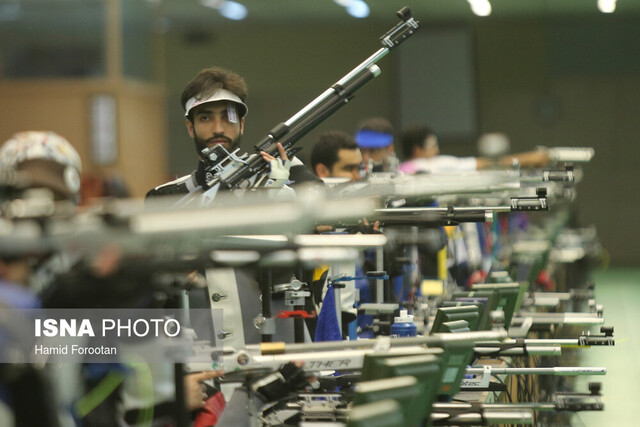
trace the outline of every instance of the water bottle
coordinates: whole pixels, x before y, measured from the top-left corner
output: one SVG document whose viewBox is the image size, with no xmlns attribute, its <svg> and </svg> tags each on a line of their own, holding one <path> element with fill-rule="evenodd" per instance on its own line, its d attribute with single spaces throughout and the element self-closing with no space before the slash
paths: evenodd
<svg viewBox="0 0 640 427">
<path fill-rule="evenodd" d="M 407 310 L 400 310 L 400 316 L 395 317 L 393 325 L 391 327 L 391 337 L 411 337 L 417 335 L 417 328 L 413 321 L 414 317 L 413 315 L 409 315 Z"/>
</svg>

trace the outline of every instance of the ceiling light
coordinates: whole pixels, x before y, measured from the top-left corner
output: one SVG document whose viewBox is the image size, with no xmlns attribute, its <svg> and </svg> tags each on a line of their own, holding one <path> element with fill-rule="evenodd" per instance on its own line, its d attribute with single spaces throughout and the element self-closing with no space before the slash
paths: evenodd
<svg viewBox="0 0 640 427">
<path fill-rule="evenodd" d="M 247 8 L 242 4 L 235 1 L 227 0 L 199 0 L 200 4 L 206 7 L 218 10 L 219 13 L 224 17 L 228 19 L 235 20 L 241 20 L 245 19 L 248 14 Z"/>
<path fill-rule="evenodd" d="M 218 9 L 220 14 L 224 17 L 228 19 L 235 20 L 242 20 L 246 18 L 248 12 L 246 7 L 240 3 L 233 1 L 226 0 L 222 3 Z"/>
<path fill-rule="evenodd" d="M 469 2 L 471 9 L 475 15 L 480 16 L 490 16 L 492 9 L 491 5 L 488 0 L 466 0 Z"/>
<path fill-rule="evenodd" d="M 367 3 L 363 0 L 334 0 L 335 3 L 345 8 L 348 14 L 356 18 L 364 18 L 368 17 L 370 13 L 370 9 Z"/>
<path fill-rule="evenodd" d="M 598 0 L 597 5 L 598 5 L 598 9 L 603 13 L 612 13 L 615 11 L 616 7 L 616 0 Z"/>
<path fill-rule="evenodd" d="M 361 0 L 352 0 L 346 7 L 346 11 L 352 16 L 356 18 L 365 18 L 369 16 L 370 10 L 368 5 L 365 1 Z"/>
</svg>

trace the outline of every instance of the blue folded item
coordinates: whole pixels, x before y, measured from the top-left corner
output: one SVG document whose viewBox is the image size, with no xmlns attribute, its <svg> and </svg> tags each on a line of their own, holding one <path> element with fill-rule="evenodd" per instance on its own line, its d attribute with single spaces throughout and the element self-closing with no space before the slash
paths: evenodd
<svg viewBox="0 0 640 427">
<path fill-rule="evenodd" d="M 335 299 L 334 287 L 330 284 L 325 295 L 317 323 L 314 341 L 318 342 L 325 341 L 342 341 L 342 334 L 338 323 Z"/>
</svg>

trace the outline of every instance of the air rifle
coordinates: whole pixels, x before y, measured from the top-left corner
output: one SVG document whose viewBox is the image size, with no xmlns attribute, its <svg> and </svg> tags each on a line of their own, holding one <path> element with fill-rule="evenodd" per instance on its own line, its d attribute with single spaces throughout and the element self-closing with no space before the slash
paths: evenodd
<svg viewBox="0 0 640 427">
<path fill-rule="evenodd" d="M 447 207 L 418 207 L 380 208 L 375 210 L 375 214 L 372 220 L 378 220 L 386 226 L 401 225 L 430 225 L 434 226 L 447 225 L 457 225 L 464 222 L 480 222 L 493 221 L 493 213 L 524 211 L 548 211 L 548 206 L 545 193 L 540 191 L 536 197 L 511 197 L 509 205 L 497 206 L 486 206 L 476 207 L 472 206 L 458 207 L 451 205 Z"/>
<path fill-rule="evenodd" d="M 402 20 L 380 38 L 382 47 L 289 119 L 279 124 L 269 131 L 267 135 L 255 145 L 256 154 L 252 156 L 240 156 L 236 154 L 238 150 L 230 153 L 220 146 L 203 150 L 202 156 L 206 164 L 207 187 L 216 192 L 218 188 L 234 189 L 239 188 L 247 188 L 255 182 L 255 178 L 267 171 L 268 165 L 259 154 L 262 150 L 278 158 L 277 143 L 280 142 L 289 155 L 293 149 L 293 145 L 302 137 L 352 99 L 356 91 L 375 77 L 380 74 L 380 70 L 375 64 L 391 50 L 412 35 L 419 27 L 419 23 L 413 18 L 409 7 L 403 7 L 396 15 Z"/>
<path fill-rule="evenodd" d="M 450 205 L 446 207 L 407 207 L 377 208 L 368 219 L 370 223 L 378 220 L 381 227 L 405 227 L 410 226 L 433 227 L 457 225 L 468 222 L 493 222 L 494 213 L 513 212 L 536 212 L 549 210 L 546 195 L 542 186 L 536 196 L 530 197 L 525 196 L 511 197 L 509 204 L 497 206 L 456 206 Z M 341 221 L 335 224 L 336 228 L 344 228 L 349 232 L 371 233 L 372 226 L 359 223 Z"/>
<path fill-rule="evenodd" d="M 468 424 L 479 425 L 484 421 L 488 424 L 492 424 L 496 414 L 502 411 L 506 411 L 505 416 L 511 414 L 510 418 L 501 419 L 502 423 L 508 419 L 519 424 L 531 424 L 530 419 L 517 420 L 515 416 L 520 411 L 548 412 L 553 411 L 569 411 L 573 412 L 586 411 L 604 411 L 604 406 L 602 399 L 600 383 L 589 382 L 589 393 L 569 392 L 559 392 L 553 393 L 551 401 L 545 402 L 494 403 L 445 403 L 437 402 L 433 404 L 431 416 L 431 425 L 437 426 L 442 425 L 463 425 Z M 491 414 L 491 420 L 487 415 Z"/>
</svg>

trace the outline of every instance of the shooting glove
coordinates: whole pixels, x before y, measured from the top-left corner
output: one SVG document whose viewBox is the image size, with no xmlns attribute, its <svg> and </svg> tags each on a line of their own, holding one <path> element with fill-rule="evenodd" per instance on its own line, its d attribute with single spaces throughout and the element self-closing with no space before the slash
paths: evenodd
<svg viewBox="0 0 640 427">
<path fill-rule="evenodd" d="M 284 186 L 287 182 L 289 178 L 289 171 L 291 167 L 291 160 L 283 161 L 277 158 L 270 161 L 270 173 L 267 182 L 265 183 L 265 187 L 276 188 L 280 188 Z"/>
</svg>

